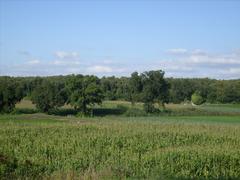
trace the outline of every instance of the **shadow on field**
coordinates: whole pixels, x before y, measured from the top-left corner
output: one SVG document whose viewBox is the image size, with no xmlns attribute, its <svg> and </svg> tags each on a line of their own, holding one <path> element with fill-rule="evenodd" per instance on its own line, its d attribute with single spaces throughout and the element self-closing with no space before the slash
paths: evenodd
<svg viewBox="0 0 240 180">
<path fill-rule="evenodd" d="M 99 116 L 114 115 L 120 115 L 124 114 L 127 110 L 127 107 L 117 107 L 115 108 L 97 108 L 93 109 L 93 115 L 95 116 Z"/>
<path fill-rule="evenodd" d="M 92 115 L 95 116 L 99 116 L 116 115 L 120 115 L 125 113 L 127 109 L 125 108 L 117 107 L 115 108 L 93 108 L 92 111 Z M 78 110 L 72 109 L 68 108 L 70 109 L 59 109 L 52 112 L 50 114 L 62 116 L 72 115 L 76 115 L 80 112 Z"/>
<path fill-rule="evenodd" d="M 119 115 L 124 114 L 127 110 L 129 108 L 122 106 L 117 106 L 119 107 L 111 108 L 102 108 L 104 107 L 97 108 L 93 108 L 92 111 L 92 115 L 95 116 L 100 116 L 115 115 Z M 63 116 L 72 115 L 76 115 L 80 112 L 78 110 L 70 108 L 59 108 L 61 109 L 56 109 L 48 112 L 48 114 L 53 115 Z M 35 109 L 25 108 L 16 108 L 13 113 L 14 114 L 32 114 L 39 113 L 39 111 Z"/>
<path fill-rule="evenodd" d="M 114 108 L 93 108 L 92 113 L 93 116 L 100 116 L 115 115 L 119 115 L 123 114 L 127 111 L 127 107 L 118 107 Z M 74 109 L 68 108 L 60 108 L 62 109 L 58 109 L 50 111 L 49 114 L 54 115 L 63 116 L 72 115 L 76 115 L 80 112 L 79 111 Z M 14 114 L 34 114 L 39 112 L 39 111 L 35 109 L 25 108 L 16 108 L 13 113 Z"/>
</svg>

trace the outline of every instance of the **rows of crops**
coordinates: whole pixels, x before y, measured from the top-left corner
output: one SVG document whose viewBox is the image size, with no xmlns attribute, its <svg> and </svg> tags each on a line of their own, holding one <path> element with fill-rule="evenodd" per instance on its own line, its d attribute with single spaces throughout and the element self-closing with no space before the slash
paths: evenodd
<svg viewBox="0 0 240 180">
<path fill-rule="evenodd" d="M 223 124 L 202 122 L 194 123 L 186 121 L 161 120 L 161 118 L 155 118 L 155 120 L 137 121 L 137 118 L 132 121 L 115 118 L 77 120 L 74 118 L 56 118 L 52 116 L 41 117 L 43 120 L 30 120 L 32 115 L 26 116 L 14 116 L 9 115 L 1 117 L 0 136 L 0 173 L 1 177 L 23 178 L 28 177 L 32 178 L 41 177 L 89 177 L 126 178 L 130 177 L 141 178 L 194 178 L 240 178 L 240 123 L 229 124 L 225 123 Z"/>
</svg>

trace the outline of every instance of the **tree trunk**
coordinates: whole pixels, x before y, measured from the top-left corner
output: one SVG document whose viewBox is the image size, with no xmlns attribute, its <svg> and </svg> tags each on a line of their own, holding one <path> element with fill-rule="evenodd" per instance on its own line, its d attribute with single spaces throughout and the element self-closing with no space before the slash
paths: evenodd
<svg viewBox="0 0 240 180">
<path fill-rule="evenodd" d="M 162 104 L 163 110 L 165 110 L 166 109 L 165 104 L 163 101 Z"/>
</svg>

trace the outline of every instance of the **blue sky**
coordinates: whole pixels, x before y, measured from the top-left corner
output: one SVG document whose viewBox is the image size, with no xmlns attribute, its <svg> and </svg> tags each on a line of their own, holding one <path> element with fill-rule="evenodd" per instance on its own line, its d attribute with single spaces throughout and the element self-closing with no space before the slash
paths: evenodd
<svg viewBox="0 0 240 180">
<path fill-rule="evenodd" d="M 52 0 L 48 1 L 26 0 L 0 0 L 0 75 L 23 76 L 51 75 L 79 73 L 84 74 L 94 74 L 100 76 L 106 75 L 128 76 L 134 71 L 142 72 L 149 70 L 163 69 L 168 77 L 207 77 L 221 79 L 227 79 L 240 78 L 240 1 L 226 1 L 222 0 L 202 1 L 173 1 L 149 1 L 145 0 L 119 1 L 102 1 Z"/>
</svg>

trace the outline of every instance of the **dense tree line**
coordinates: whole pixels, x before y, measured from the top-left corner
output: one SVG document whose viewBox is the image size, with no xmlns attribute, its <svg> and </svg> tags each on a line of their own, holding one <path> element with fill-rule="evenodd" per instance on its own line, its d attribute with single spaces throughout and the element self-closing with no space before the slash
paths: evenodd
<svg viewBox="0 0 240 180">
<path fill-rule="evenodd" d="M 232 80 L 219 80 L 204 78 L 166 78 L 167 85 L 169 90 L 168 95 L 169 97 L 168 102 L 173 103 L 179 103 L 191 101 L 191 96 L 195 93 L 199 94 L 203 99 L 204 102 L 213 103 L 240 103 L 240 79 Z M 129 78 L 105 77 L 101 79 L 101 82 L 104 81 L 104 83 L 101 83 L 102 87 L 109 91 L 103 91 L 105 99 L 111 100 L 114 99 L 119 99 L 131 101 L 132 103 L 137 102 L 144 102 L 144 97 L 141 93 L 143 89 L 142 78 L 136 71 Z M 105 84 L 106 81 L 109 84 Z M 111 94 L 107 92 L 112 92 Z"/>
<path fill-rule="evenodd" d="M 24 84 L 21 79 L 15 79 L 8 77 L 1 77 L 0 80 L 0 112 L 11 112 L 14 108 L 16 103 L 20 101 L 24 96 Z"/>
<path fill-rule="evenodd" d="M 142 73 L 135 72 L 131 74 L 131 77 L 105 77 L 99 78 L 95 76 L 74 75 L 42 77 L 8 77 L 4 76 L 0 77 L 0 112 L 11 112 L 14 108 L 16 103 L 20 101 L 23 97 L 28 96 L 40 111 L 48 112 L 58 108 L 65 104 L 69 104 L 83 114 L 91 113 L 91 107 L 95 104 L 99 104 L 104 100 L 126 100 L 131 102 L 133 106 L 137 102 L 143 102 L 145 110 L 148 112 L 153 112 L 156 110 L 153 105 L 157 103 L 164 108 L 164 103 L 175 103 L 190 102 L 193 98 L 196 102 L 221 103 L 240 103 L 240 79 L 234 80 L 219 80 L 204 78 L 164 78 L 164 72 L 160 70 L 158 71 L 150 71 Z"/>
</svg>

